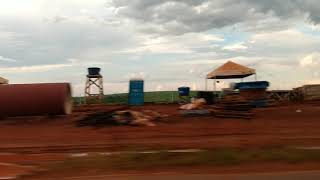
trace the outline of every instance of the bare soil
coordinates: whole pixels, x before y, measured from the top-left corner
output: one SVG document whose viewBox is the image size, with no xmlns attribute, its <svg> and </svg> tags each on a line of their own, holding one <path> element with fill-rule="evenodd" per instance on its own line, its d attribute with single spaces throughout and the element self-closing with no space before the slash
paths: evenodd
<svg viewBox="0 0 320 180">
<path fill-rule="evenodd" d="M 154 110 L 169 116 L 156 122 L 157 126 L 153 127 L 123 126 L 116 126 L 96 128 L 97 127 L 77 127 L 75 123 L 89 113 L 101 111 L 108 111 L 119 108 L 127 108 L 122 106 L 84 106 L 75 108 L 75 112 L 69 116 L 43 117 L 21 117 L 4 119 L 0 121 L 0 153 L 16 153 L 14 154 L 0 154 L 0 163 L 38 164 L 44 162 L 58 160 L 65 158 L 61 153 L 74 152 L 89 152 L 100 151 L 104 152 L 133 149 L 181 149 L 185 148 L 202 149 L 207 149 L 223 147 L 247 148 L 254 147 L 287 146 L 305 146 L 320 147 L 320 106 L 312 104 L 289 105 L 278 107 L 263 108 L 255 110 L 255 117 L 251 120 L 215 118 L 211 116 L 197 117 L 187 117 L 179 115 L 178 105 L 150 105 L 131 108 L 135 110 L 143 109 Z"/>
</svg>

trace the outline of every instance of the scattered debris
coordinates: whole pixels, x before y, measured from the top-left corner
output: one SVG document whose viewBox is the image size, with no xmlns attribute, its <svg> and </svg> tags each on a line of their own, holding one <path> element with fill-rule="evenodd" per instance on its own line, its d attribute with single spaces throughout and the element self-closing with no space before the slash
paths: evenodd
<svg viewBox="0 0 320 180">
<path fill-rule="evenodd" d="M 203 98 L 199 98 L 201 99 L 194 99 L 191 103 L 180 106 L 180 109 L 183 110 L 191 110 L 202 109 L 205 104 L 206 104 L 206 100 Z"/>
<path fill-rule="evenodd" d="M 99 126 L 126 125 L 147 126 L 156 126 L 154 122 L 151 121 L 153 121 L 160 118 L 164 118 L 168 116 L 167 115 L 163 115 L 157 112 L 150 110 L 137 111 L 129 110 L 116 110 L 112 111 L 104 112 L 99 112 L 87 115 L 85 118 L 78 121 L 78 125 L 81 126 Z"/>
<path fill-rule="evenodd" d="M 85 157 L 89 155 L 88 153 L 74 153 L 69 156 L 71 157 Z"/>
<path fill-rule="evenodd" d="M 8 84 L 9 81 L 7 79 L 0 77 L 0 84 Z"/>
</svg>

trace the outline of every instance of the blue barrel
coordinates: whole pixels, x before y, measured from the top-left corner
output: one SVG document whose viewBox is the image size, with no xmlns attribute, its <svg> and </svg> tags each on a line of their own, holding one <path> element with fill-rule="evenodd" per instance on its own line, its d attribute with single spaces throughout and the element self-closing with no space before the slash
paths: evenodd
<svg viewBox="0 0 320 180">
<path fill-rule="evenodd" d="M 181 96 L 189 96 L 190 92 L 190 87 L 179 87 L 178 89 L 180 97 Z"/>
<path fill-rule="evenodd" d="M 130 80 L 129 88 L 129 92 L 128 103 L 130 105 L 136 106 L 140 105 L 144 105 L 144 81 L 142 80 Z"/>
<path fill-rule="evenodd" d="M 101 69 L 97 67 L 91 67 L 89 68 L 88 69 L 88 74 L 92 76 L 96 76 L 100 75 L 100 73 Z"/>
</svg>

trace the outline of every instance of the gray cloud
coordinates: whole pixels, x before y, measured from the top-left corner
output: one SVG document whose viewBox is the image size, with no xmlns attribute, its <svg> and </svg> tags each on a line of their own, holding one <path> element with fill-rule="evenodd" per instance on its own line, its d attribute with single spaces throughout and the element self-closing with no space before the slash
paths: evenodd
<svg viewBox="0 0 320 180">
<path fill-rule="evenodd" d="M 0 61 L 7 62 L 17 62 L 17 60 L 15 59 L 10 58 L 6 57 L 4 57 L 0 55 Z"/>
<path fill-rule="evenodd" d="M 306 20 L 317 25 L 320 21 L 320 6 L 318 6 L 318 1 L 314 0 L 228 0 L 143 0 L 132 0 L 128 1 L 122 0 L 114 0 L 113 5 L 118 9 L 117 13 L 121 16 L 131 19 L 141 24 L 142 31 L 161 33 L 165 33 L 180 34 L 188 32 L 197 32 L 204 31 L 216 28 L 221 28 L 236 25 L 243 25 L 248 30 L 257 30 L 262 31 L 270 29 L 278 29 L 287 28 L 289 24 L 297 21 Z"/>
</svg>

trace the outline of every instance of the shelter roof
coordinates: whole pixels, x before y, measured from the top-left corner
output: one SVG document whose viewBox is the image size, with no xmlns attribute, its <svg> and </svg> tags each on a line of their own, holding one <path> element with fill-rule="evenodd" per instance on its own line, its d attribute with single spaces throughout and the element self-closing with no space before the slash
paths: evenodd
<svg viewBox="0 0 320 180">
<path fill-rule="evenodd" d="M 227 79 L 242 78 L 250 76 L 256 73 L 256 70 L 236 63 L 229 61 L 228 62 L 219 67 L 207 75 L 207 79 Z"/>
</svg>

